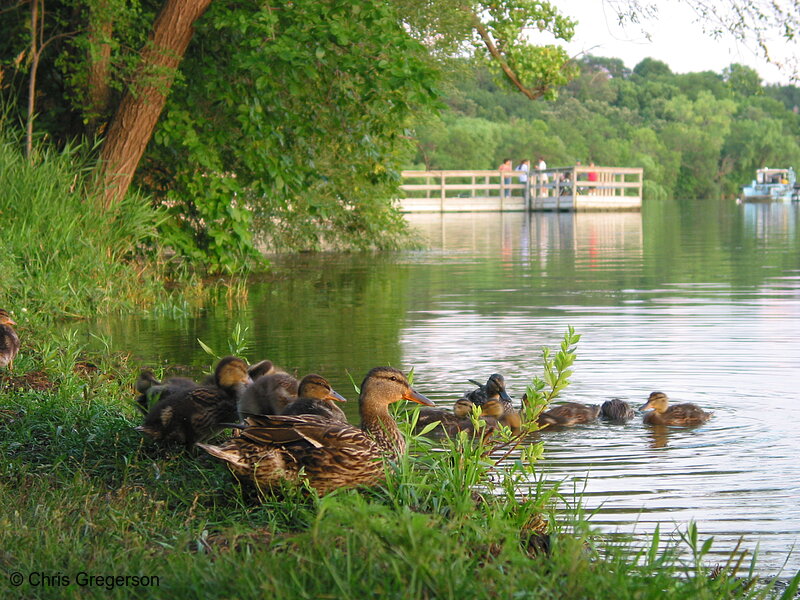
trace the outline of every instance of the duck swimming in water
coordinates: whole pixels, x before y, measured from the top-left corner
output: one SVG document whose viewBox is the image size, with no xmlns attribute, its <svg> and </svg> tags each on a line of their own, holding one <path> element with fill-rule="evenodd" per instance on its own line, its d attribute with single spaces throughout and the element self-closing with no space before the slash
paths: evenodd
<svg viewBox="0 0 800 600">
<path fill-rule="evenodd" d="M 632 407 L 626 402 L 618 398 L 614 398 L 601 404 L 600 413 L 602 419 L 615 423 L 625 423 L 634 418 L 635 413 Z"/>
<path fill-rule="evenodd" d="M 690 426 L 702 424 L 709 420 L 713 414 L 703 410 L 695 404 L 689 403 L 670 405 L 667 395 L 661 392 L 651 392 L 647 402 L 639 409 L 643 411 L 652 410 L 644 415 L 644 423 L 650 425 L 683 426 Z"/>
<path fill-rule="evenodd" d="M 269 416 L 249 418 L 240 436 L 218 446 L 203 444 L 197 444 L 212 455 L 225 461 L 236 474 L 252 480 L 259 486 L 269 488 L 288 482 L 305 481 L 321 495 L 339 488 L 374 484 L 384 478 L 384 460 L 392 460 L 405 452 L 406 441 L 388 410 L 389 405 L 404 399 L 431 406 L 432 402 L 414 390 L 400 371 L 390 367 L 376 367 L 369 372 L 362 383 L 359 404 L 361 419 L 360 427 L 330 421 L 315 415 Z"/>
<path fill-rule="evenodd" d="M 485 385 L 470 379 L 469 381 L 479 388 L 468 392 L 463 397 L 478 406 L 482 406 L 487 401 L 493 399 L 497 399 L 501 401 L 505 410 L 513 410 L 512 401 L 506 390 L 504 377 L 500 373 L 495 373 L 490 376 Z"/>
<path fill-rule="evenodd" d="M 539 414 L 538 421 L 539 427 L 552 426 L 569 427 L 575 425 L 589 423 L 595 421 L 600 413 L 600 406 L 571 402 L 564 402 Z"/>
</svg>

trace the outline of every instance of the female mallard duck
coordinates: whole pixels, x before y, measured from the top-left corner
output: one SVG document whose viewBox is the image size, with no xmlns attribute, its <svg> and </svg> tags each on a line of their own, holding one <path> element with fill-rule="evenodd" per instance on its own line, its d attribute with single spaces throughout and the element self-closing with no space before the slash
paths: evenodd
<svg viewBox="0 0 800 600">
<path fill-rule="evenodd" d="M 655 425 L 689 426 L 702 424 L 709 420 L 713 413 L 704 411 L 695 404 L 685 403 L 669 406 L 669 401 L 667 395 L 661 392 L 651 392 L 647 402 L 641 407 L 642 411 L 653 409 L 644 415 L 644 424 Z"/>
<path fill-rule="evenodd" d="M 541 413 L 537 419 L 539 427 L 550 426 L 556 426 L 565 427 L 592 422 L 596 420 L 600 412 L 600 406 L 596 405 L 589 405 L 572 402 L 565 402 Z"/>
<path fill-rule="evenodd" d="M 299 482 L 302 478 L 321 495 L 338 488 L 374 484 L 384 477 L 383 459 L 393 459 L 405 451 L 406 441 L 388 410 L 390 404 L 404 399 L 431 406 L 432 402 L 411 388 L 405 376 L 399 371 L 390 367 L 376 367 L 368 373 L 361 386 L 359 401 L 361 427 L 357 428 L 348 424 L 335 422 L 313 415 L 251 417 L 238 438 L 234 438 L 220 446 L 197 444 L 212 455 L 225 461 L 235 473 L 255 481 L 257 485 L 267 488 L 280 485 L 284 482 Z"/>
<path fill-rule="evenodd" d="M 614 398 L 603 403 L 600 410 L 601 418 L 608 421 L 616 423 L 625 423 L 635 417 L 634 409 L 626 402 L 618 398 Z"/>
<path fill-rule="evenodd" d="M 498 399 L 502 401 L 505 410 L 513 410 L 512 401 L 506 391 L 504 378 L 501 374 L 495 373 L 490 376 L 484 385 L 470 379 L 469 381 L 478 386 L 478 389 L 466 393 L 464 397 L 476 405 L 481 406 L 487 401 L 493 399 Z"/>
<path fill-rule="evenodd" d="M 18 353 L 20 346 L 20 341 L 18 336 L 13 327 L 16 323 L 5 309 L 0 309 L 0 368 L 7 366 L 9 370 L 13 370 L 13 362 Z"/>
<path fill-rule="evenodd" d="M 281 414 L 286 415 L 316 415 L 331 420 L 346 423 L 347 421 L 345 413 L 334 402 L 346 402 L 345 398 L 333 390 L 328 381 L 320 375 L 314 374 L 309 374 L 300 381 L 298 391 L 298 398 L 290 403 Z"/>
<path fill-rule="evenodd" d="M 136 399 L 137 408 L 146 416 L 149 412 L 151 407 L 160 401 L 176 396 L 183 395 L 187 392 L 198 387 L 200 385 L 191 379 L 184 377 L 169 377 L 162 381 L 158 381 L 150 369 L 143 369 L 135 383 L 135 388 L 139 394 Z"/>
<path fill-rule="evenodd" d="M 247 364 L 239 358 L 230 356 L 220 360 L 214 372 L 215 385 L 184 389 L 182 393 L 171 394 L 157 402 L 147 414 L 144 424 L 136 429 L 159 442 L 179 442 L 191 448 L 197 441 L 206 439 L 224 427 L 223 423 L 235 420 L 237 399 L 250 381 L 247 371 Z"/>
<path fill-rule="evenodd" d="M 298 397 L 299 383 L 297 379 L 286 373 L 277 372 L 275 373 L 261 376 L 251 385 L 246 389 L 239 399 L 237 408 L 241 419 L 251 416 L 266 415 L 277 415 L 282 413 L 290 403 Z"/>
</svg>

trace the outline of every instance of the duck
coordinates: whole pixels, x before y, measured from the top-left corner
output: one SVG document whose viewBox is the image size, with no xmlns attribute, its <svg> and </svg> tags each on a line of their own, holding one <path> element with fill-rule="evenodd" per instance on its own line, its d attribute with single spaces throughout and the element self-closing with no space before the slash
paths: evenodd
<svg viewBox="0 0 800 600">
<path fill-rule="evenodd" d="M 20 340 L 13 326 L 17 325 L 6 310 L 0 308 L 0 368 L 7 368 L 13 371 L 13 362 L 17 355 L 20 348 Z"/>
<path fill-rule="evenodd" d="M 248 418 L 240 435 L 219 446 L 202 443 L 196 444 L 211 455 L 224 461 L 235 474 L 253 481 L 261 489 L 273 489 L 287 482 L 298 484 L 305 482 L 321 496 L 336 489 L 375 484 L 384 478 L 384 461 L 395 459 L 405 452 L 406 441 L 388 410 L 390 404 L 406 399 L 427 406 L 434 406 L 430 400 L 412 388 L 404 374 L 391 366 L 374 367 L 364 378 L 359 398 L 360 427 L 332 421 L 316 415 L 268 415 Z"/>
<path fill-rule="evenodd" d="M 250 381 L 247 371 L 247 363 L 241 359 L 233 356 L 229 356 L 220 360 L 215 369 L 214 376 L 215 385 L 203 385 L 169 394 L 158 401 L 148 412 L 142 425 L 135 429 L 160 443 L 183 443 L 187 449 L 193 448 L 196 442 L 205 440 L 225 427 L 225 422 L 235 420 L 237 415 L 236 407 L 237 401 Z"/>
<path fill-rule="evenodd" d="M 152 370 L 148 369 L 143 369 L 136 381 L 134 387 L 139 394 L 136 398 L 136 407 L 143 415 L 147 415 L 151 407 L 160 401 L 174 396 L 181 395 L 199 386 L 195 381 L 189 378 L 176 376 L 167 378 L 160 382 L 155 376 Z"/>
<path fill-rule="evenodd" d="M 551 426 L 555 426 L 566 427 L 593 422 L 597 419 L 600 413 L 600 406 L 571 402 L 564 402 L 539 414 L 537 421 L 540 427 Z"/>
<path fill-rule="evenodd" d="M 512 407 L 510 411 L 502 400 L 496 398 L 487 400 L 482 407 L 482 417 L 489 425 L 494 427 L 498 424 L 506 426 L 510 428 L 513 435 L 520 435 L 522 427 L 522 421 L 520 413 Z"/>
<path fill-rule="evenodd" d="M 470 418 L 474 405 L 470 400 L 463 397 L 457 400 L 454 404 L 452 410 L 439 407 L 431 408 L 421 408 L 415 428 L 417 432 L 421 431 L 427 426 L 438 421 L 438 426 L 431 431 L 442 431 L 452 436 L 461 431 L 475 429 Z"/>
<path fill-rule="evenodd" d="M 239 399 L 237 406 L 238 413 L 241 419 L 252 416 L 267 415 L 280 415 L 291 402 L 297 399 L 299 388 L 299 383 L 295 377 L 283 372 L 276 373 L 259 376 L 244 392 Z"/>
<path fill-rule="evenodd" d="M 275 365 L 271 360 L 265 359 L 251 365 L 248 369 L 248 373 L 253 382 L 254 382 L 261 377 L 267 375 L 271 375 L 277 373 L 284 373 L 286 372 Z"/>
<path fill-rule="evenodd" d="M 687 426 L 699 425 L 704 423 L 712 417 L 713 413 L 705 411 L 693 403 L 683 403 L 670 406 L 668 396 L 662 392 L 652 392 L 649 396 L 647 402 L 639 409 L 643 411 L 653 410 L 644 415 L 644 423 L 650 425 Z"/>
<path fill-rule="evenodd" d="M 337 406 L 334 402 L 346 402 L 345 398 L 333 390 L 329 382 L 323 377 L 317 374 L 308 374 L 300 382 L 298 388 L 298 398 L 288 404 L 281 414 L 286 415 L 314 414 L 335 421 L 346 423 L 347 419 L 343 410 Z"/>
<path fill-rule="evenodd" d="M 490 376 L 485 384 L 481 384 L 473 379 L 468 380 L 479 388 L 467 393 L 463 396 L 477 406 L 481 406 L 487 401 L 493 399 L 498 399 L 502 401 L 505 410 L 513 410 L 512 402 L 506 390 L 504 377 L 500 373 L 495 373 Z"/>
<path fill-rule="evenodd" d="M 600 412 L 601 418 L 608 421 L 616 423 L 624 423 L 634 418 L 635 414 L 634 409 L 626 402 L 618 398 L 614 398 L 606 401 L 601 405 Z"/>
</svg>

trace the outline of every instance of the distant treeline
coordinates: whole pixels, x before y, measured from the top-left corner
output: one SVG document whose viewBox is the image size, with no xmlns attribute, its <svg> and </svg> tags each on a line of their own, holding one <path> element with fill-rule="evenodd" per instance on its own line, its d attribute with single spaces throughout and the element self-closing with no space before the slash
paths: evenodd
<svg viewBox="0 0 800 600">
<path fill-rule="evenodd" d="M 793 86 L 764 86 L 755 70 L 734 63 L 720 74 L 710 71 L 675 75 L 665 63 L 647 58 L 630 71 L 620 60 L 590 56 L 580 61 L 581 74 L 564 88 L 555 102 L 529 101 L 521 95 L 499 87 L 484 69 L 466 64 L 445 98 L 450 109 L 416 127 L 419 146 L 414 166 L 432 169 L 494 169 L 506 156 L 518 160 L 542 156 L 550 167 L 593 161 L 599 165 L 645 167 L 645 197 L 667 197 L 702 198 L 721 195 L 732 196 L 754 176 L 754 169 L 765 166 L 800 166 L 800 146 L 796 138 L 800 132 L 800 89 Z"/>
</svg>

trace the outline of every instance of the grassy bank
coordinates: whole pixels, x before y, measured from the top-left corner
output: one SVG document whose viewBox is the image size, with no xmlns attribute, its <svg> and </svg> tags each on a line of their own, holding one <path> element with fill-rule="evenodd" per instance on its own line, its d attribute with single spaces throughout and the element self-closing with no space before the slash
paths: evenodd
<svg viewBox="0 0 800 600">
<path fill-rule="evenodd" d="M 593 532 L 577 510 L 565 509 L 555 488 L 542 482 L 523 500 L 515 494 L 521 482 L 530 482 L 536 471 L 522 462 L 501 471 L 481 446 L 458 438 L 443 452 L 433 452 L 424 440 L 415 440 L 415 454 L 399 463 L 384 485 L 372 490 L 342 491 L 317 500 L 298 494 L 261 498 L 236 483 L 224 467 L 206 456 L 160 450 L 132 430 L 139 420 L 132 407 L 134 368 L 123 356 L 88 356 L 69 338 L 60 340 L 58 357 L 21 356 L 14 379 L 4 378 L 0 388 L 0 588 L 4 598 L 165 597 L 239 598 L 252 597 L 299 598 L 724 598 L 792 597 L 797 587 L 777 590 L 747 577 L 747 564 L 734 568 L 737 556 L 713 578 L 702 557 L 708 548 L 691 533 L 686 536 L 693 559 L 681 561 L 676 548 L 659 550 L 659 544 L 638 552 L 618 542 L 610 544 Z M 136 580 L 87 580 L 89 575 L 142 577 Z M 11 583 L 21 573 L 22 585 Z"/>
</svg>

